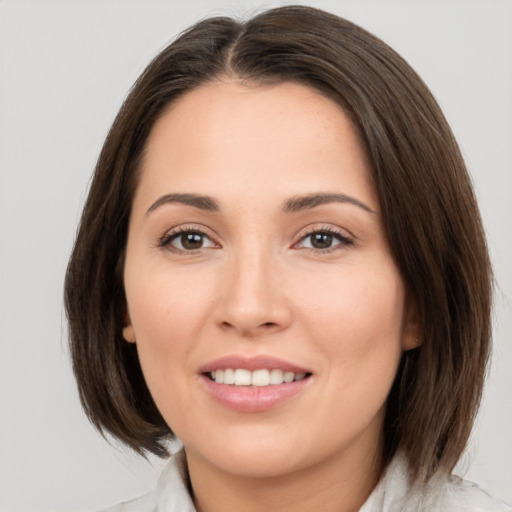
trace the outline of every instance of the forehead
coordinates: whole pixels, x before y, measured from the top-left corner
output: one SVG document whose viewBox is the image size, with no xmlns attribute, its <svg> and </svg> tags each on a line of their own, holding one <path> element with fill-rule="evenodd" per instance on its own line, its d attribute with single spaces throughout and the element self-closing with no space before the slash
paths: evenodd
<svg viewBox="0 0 512 512">
<path fill-rule="evenodd" d="M 244 185 L 256 194 L 269 194 L 270 190 L 294 195 L 339 188 L 338 192 L 366 195 L 366 201 L 376 203 L 368 160 L 351 121 L 338 104 L 309 87 L 291 82 L 269 85 L 244 84 L 224 79 L 203 85 L 187 93 L 170 106 L 155 124 L 148 139 L 141 168 L 141 189 L 153 189 L 153 194 L 168 192 L 192 192 L 210 194 L 226 194 Z M 173 190 L 161 190 L 162 186 Z"/>
</svg>

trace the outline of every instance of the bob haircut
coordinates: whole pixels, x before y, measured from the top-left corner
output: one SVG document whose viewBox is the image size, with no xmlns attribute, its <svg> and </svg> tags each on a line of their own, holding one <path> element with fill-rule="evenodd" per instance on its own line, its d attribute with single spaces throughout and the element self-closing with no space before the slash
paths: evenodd
<svg viewBox="0 0 512 512">
<path fill-rule="evenodd" d="M 404 353 L 388 399 L 383 436 L 384 461 L 388 461 L 398 451 L 406 455 L 414 481 L 425 482 L 437 473 L 450 472 L 464 451 L 480 401 L 490 349 L 492 275 L 482 223 L 468 174 L 453 134 L 430 91 L 406 62 L 382 41 L 354 24 L 321 10 L 299 6 L 287 6 L 266 11 L 245 22 L 219 17 L 203 20 L 179 36 L 150 63 L 129 93 L 110 130 L 98 160 L 67 271 L 65 293 L 72 361 L 82 404 L 91 422 L 104 435 L 111 435 L 141 454 L 169 455 L 166 442 L 174 436 L 158 410 L 145 383 L 134 344 L 126 343 L 121 332 L 126 320 L 123 270 L 130 211 L 139 176 L 139 166 L 152 126 L 166 110 L 185 93 L 216 79 L 230 79 L 249 84 L 273 84 L 290 81 L 307 85 L 338 103 L 351 119 L 372 166 L 373 178 L 380 202 L 387 239 L 408 293 L 416 308 L 421 328 L 420 347 Z"/>
</svg>

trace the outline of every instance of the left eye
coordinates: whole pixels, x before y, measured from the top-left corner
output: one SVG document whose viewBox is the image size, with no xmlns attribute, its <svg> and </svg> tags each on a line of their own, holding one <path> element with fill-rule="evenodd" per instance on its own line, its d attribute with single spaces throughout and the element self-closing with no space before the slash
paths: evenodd
<svg viewBox="0 0 512 512">
<path fill-rule="evenodd" d="M 191 251 L 216 246 L 209 237 L 200 231 L 182 231 L 168 236 L 162 241 L 162 245 L 183 251 Z"/>
<path fill-rule="evenodd" d="M 301 239 L 300 246 L 305 248 L 322 250 L 331 249 L 337 246 L 344 245 L 349 245 L 353 242 L 348 238 L 340 234 L 327 231 L 316 231 L 305 236 Z"/>
</svg>

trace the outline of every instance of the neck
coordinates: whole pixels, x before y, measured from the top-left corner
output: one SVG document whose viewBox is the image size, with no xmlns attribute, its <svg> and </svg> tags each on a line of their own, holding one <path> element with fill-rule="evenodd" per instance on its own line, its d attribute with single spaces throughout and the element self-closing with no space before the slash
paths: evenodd
<svg viewBox="0 0 512 512">
<path fill-rule="evenodd" d="M 347 453 L 325 460 L 313 467 L 280 476 L 266 477 L 254 477 L 234 474 L 220 470 L 203 459 L 197 458 L 187 451 L 187 457 L 194 501 L 198 512 L 220 512 L 244 510 L 244 512 L 268 512 L 268 510 L 278 510 L 284 512 L 303 512 L 320 509 L 324 512 L 355 512 L 359 510 L 377 484 L 382 471 L 381 457 L 375 451 L 366 453 Z"/>
</svg>

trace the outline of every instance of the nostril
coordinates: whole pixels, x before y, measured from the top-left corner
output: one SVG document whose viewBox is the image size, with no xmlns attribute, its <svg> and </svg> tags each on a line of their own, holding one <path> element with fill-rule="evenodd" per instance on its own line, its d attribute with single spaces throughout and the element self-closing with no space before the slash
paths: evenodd
<svg viewBox="0 0 512 512">
<path fill-rule="evenodd" d="M 251 338 L 265 333 L 269 334 L 278 328 L 279 324 L 275 322 L 265 322 L 260 324 L 256 323 L 252 326 L 237 325 L 228 321 L 224 321 L 219 324 L 220 328 L 226 332 L 233 330 L 238 332 L 244 336 Z"/>
</svg>

